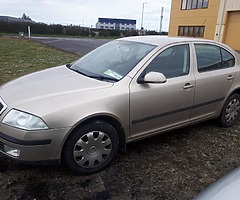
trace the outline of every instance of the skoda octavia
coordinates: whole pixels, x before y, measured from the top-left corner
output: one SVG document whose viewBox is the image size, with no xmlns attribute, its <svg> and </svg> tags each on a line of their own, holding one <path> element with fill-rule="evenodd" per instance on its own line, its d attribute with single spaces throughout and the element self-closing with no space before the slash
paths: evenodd
<svg viewBox="0 0 240 200">
<path fill-rule="evenodd" d="M 6 155 L 20 161 L 64 163 L 72 171 L 78 174 L 88 174 L 97 172 L 107 167 L 120 149 L 125 150 L 127 143 L 157 134 L 216 117 L 224 127 L 233 126 L 239 114 L 240 90 L 240 59 L 237 53 L 227 46 L 213 41 L 190 38 L 176 38 L 157 36 L 138 36 L 114 40 L 98 48 L 71 64 L 56 67 L 34 73 L 17 79 L 5 84 L 0 87 L 0 151 Z"/>
</svg>

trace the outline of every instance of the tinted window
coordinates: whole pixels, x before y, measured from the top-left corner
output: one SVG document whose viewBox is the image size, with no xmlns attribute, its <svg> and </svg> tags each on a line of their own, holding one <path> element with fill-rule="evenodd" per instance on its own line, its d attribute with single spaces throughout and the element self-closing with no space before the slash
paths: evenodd
<svg viewBox="0 0 240 200">
<path fill-rule="evenodd" d="M 235 64 L 235 59 L 230 53 L 223 49 L 221 49 L 223 64 L 223 68 L 233 67 Z"/>
<path fill-rule="evenodd" d="M 216 70 L 220 69 L 234 66 L 235 61 L 233 56 L 225 50 L 219 47 L 214 45 L 200 44 L 195 44 L 196 55 L 197 59 L 197 66 L 198 70 L 200 73 L 203 72 Z"/>
<path fill-rule="evenodd" d="M 190 61 L 189 56 L 189 45 L 179 45 L 177 46 L 171 47 L 165 50 L 158 55 L 149 65 L 146 69 L 146 73 L 148 73 L 152 71 L 157 72 L 163 73 L 166 77 L 167 78 L 171 78 L 186 75 L 188 74 L 189 70 Z"/>
</svg>

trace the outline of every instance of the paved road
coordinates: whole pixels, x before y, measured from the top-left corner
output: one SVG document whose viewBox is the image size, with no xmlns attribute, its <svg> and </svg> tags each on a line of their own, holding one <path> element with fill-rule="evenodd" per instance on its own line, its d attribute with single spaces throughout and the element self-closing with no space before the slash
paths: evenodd
<svg viewBox="0 0 240 200">
<path fill-rule="evenodd" d="M 75 53 L 79 55 L 84 55 L 89 52 L 98 47 L 112 40 L 108 39 L 97 39 L 79 38 L 66 38 L 48 37 L 32 37 L 32 39 L 54 47 L 67 51 Z"/>
<path fill-rule="evenodd" d="M 82 56 L 96 48 L 112 40 L 110 39 L 99 39 L 79 38 L 68 38 L 50 37 L 31 37 L 32 39 L 43 43 L 57 48 L 63 50 L 75 53 Z M 240 53 L 240 51 L 236 51 L 239 53 Z"/>
</svg>

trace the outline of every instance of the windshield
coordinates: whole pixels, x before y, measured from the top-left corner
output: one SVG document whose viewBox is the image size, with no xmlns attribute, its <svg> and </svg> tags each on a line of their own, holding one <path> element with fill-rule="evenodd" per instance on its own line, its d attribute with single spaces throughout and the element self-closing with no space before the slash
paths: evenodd
<svg viewBox="0 0 240 200">
<path fill-rule="evenodd" d="M 98 48 L 81 58 L 73 64 L 70 68 L 75 71 L 92 78 L 99 78 L 102 80 L 107 79 L 105 80 L 117 81 L 124 77 L 129 71 L 155 47 L 154 45 L 144 44 L 135 42 L 125 41 L 121 41 L 115 40 L 104 45 Z"/>
</svg>

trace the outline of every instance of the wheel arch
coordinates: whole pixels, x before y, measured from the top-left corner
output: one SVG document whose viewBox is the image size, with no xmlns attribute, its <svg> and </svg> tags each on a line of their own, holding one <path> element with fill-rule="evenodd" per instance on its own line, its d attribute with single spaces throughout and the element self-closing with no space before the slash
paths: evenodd
<svg viewBox="0 0 240 200">
<path fill-rule="evenodd" d="M 239 94 L 240 96 L 240 88 L 236 88 L 236 89 L 232 91 L 228 97 L 228 99 L 231 95 L 235 94 Z"/>
<path fill-rule="evenodd" d="M 226 96 L 222 104 L 221 105 L 220 110 L 219 108 L 218 116 L 221 114 L 223 107 L 225 103 L 229 98 L 231 96 L 234 94 L 236 94 L 240 95 L 240 87 L 236 88 L 230 93 Z"/>
<path fill-rule="evenodd" d="M 118 134 L 119 140 L 119 148 L 123 151 L 125 152 L 126 150 L 126 141 L 125 132 L 123 127 L 119 121 L 115 118 L 111 116 L 105 115 L 99 115 L 97 116 L 92 116 L 83 120 L 78 122 L 70 131 L 70 132 L 65 139 L 61 150 L 61 158 L 67 141 L 81 126 L 82 126 L 86 124 L 91 122 L 92 121 L 96 121 L 98 120 L 106 122 L 113 126 L 116 130 Z"/>
</svg>

